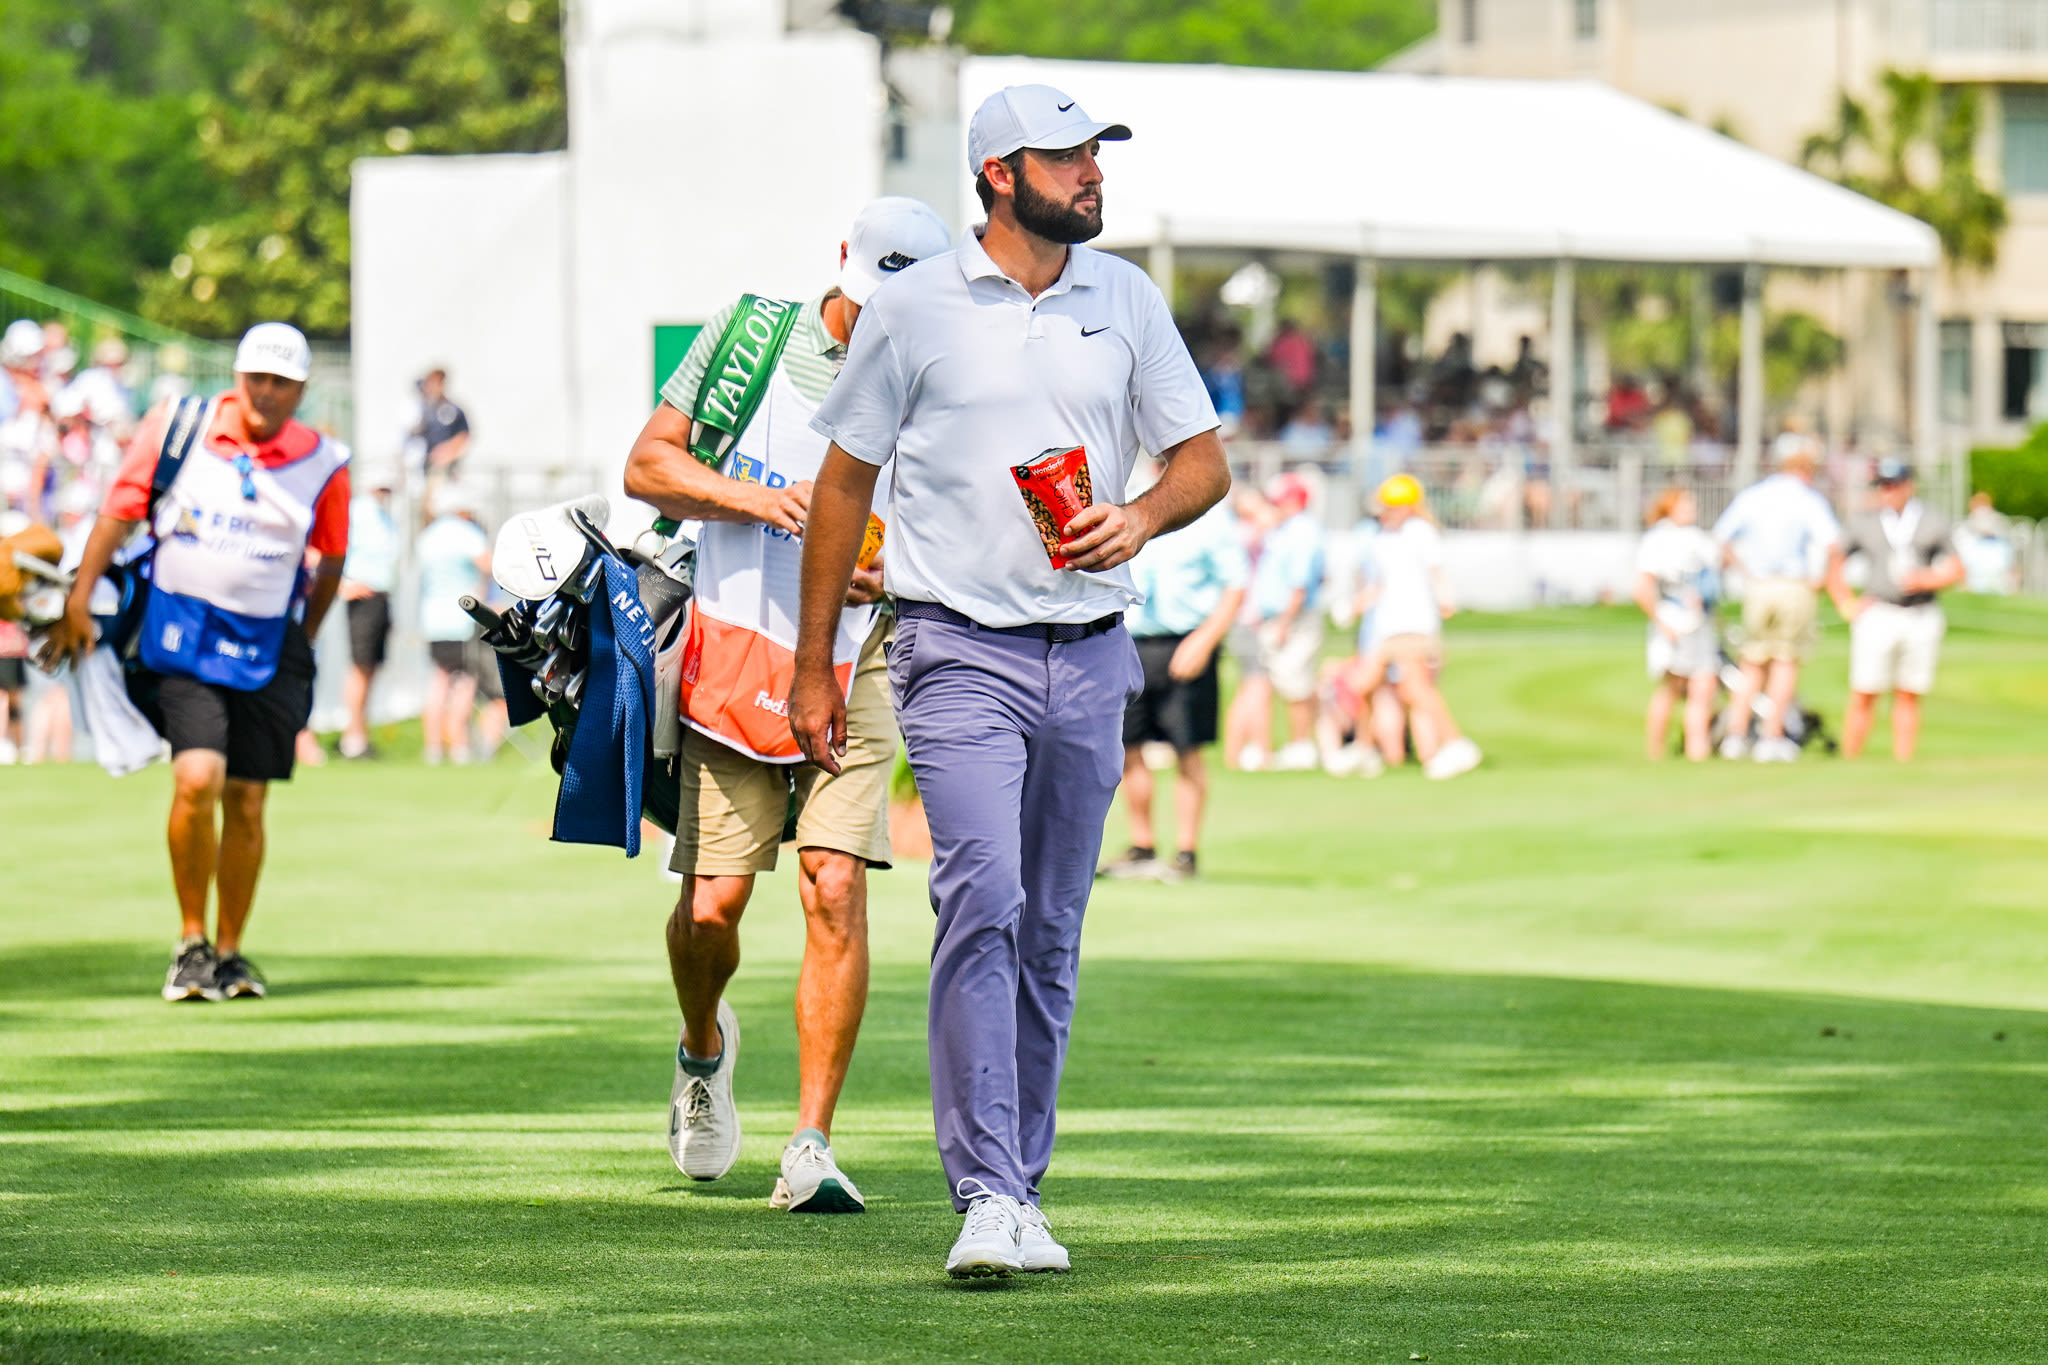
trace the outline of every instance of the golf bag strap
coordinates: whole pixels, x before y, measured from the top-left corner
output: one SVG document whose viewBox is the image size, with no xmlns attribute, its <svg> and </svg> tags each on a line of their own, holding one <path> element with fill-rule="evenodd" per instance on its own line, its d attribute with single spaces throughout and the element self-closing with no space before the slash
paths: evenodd
<svg viewBox="0 0 2048 1365">
<path fill-rule="evenodd" d="M 693 458 L 714 469 L 719 468 L 760 407 L 801 310 L 800 304 L 748 294 L 742 296 L 719 336 L 707 364 L 693 405 L 688 449 Z M 661 518 L 653 524 L 659 534 L 672 535 L 680 524 L 671 518 Z"/>
<path fill-rule="evenodd" d="M 188 456 L 210 427 L 215 404 L 194 394 L 178 399 L 171 412 L 151 481 L 146 520 L 153 526 L 158 505 L 181 471 Z"/>
</svg>

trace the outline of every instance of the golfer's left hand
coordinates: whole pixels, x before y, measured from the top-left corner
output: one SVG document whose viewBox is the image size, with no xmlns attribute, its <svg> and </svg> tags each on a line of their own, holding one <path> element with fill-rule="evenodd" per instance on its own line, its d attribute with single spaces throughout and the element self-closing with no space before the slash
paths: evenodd
<svg viewBox="0 0 2048 1365">
<path fill-rule="evenodd" d="M 1065 539 L 1059 548 L 1072 569 L 1088 571 L 1105 570 L 1130 561 L 1152 534 L 1141 514 L 1126 506 L 1103 503 L 1088 506 L 1064 528 Z"/>
<path fill-rule="evenodd" d="M 799 667 L 794 677 L 788 704 L 789 721 L 793 736 L 807 759 L 835 777 L 842 770 L 838 759 L 847 752 L 847 722 L 844 699 L 831 668 L 811 669 Z"/>
</svg>

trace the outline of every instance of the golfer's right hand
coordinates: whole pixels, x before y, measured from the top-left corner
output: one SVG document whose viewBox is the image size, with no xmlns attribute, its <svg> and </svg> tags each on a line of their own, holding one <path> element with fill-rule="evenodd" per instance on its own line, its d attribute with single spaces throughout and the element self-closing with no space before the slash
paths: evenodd
<svg viewBox="0 0 2048 1365">
<path fill-rule="evenodd" d="M 803 481 L 780 488 L 759 487 L 757 504 L 754 510 L 755 520 L 800 537 L 807 519 L 813 484 L 809 481 Z"/>
<path fill-rule="evenodd" d="M 53 672 L 63 663 L 77 664 L 93 649 L 96 638 L 96 627 L 90 611 L 89 598 L 75 596 L 68 600 L 65 615 L 50 626 L 37 656 L 39 664 L 47 671 Z"/>
<path fill-rule="evenodd" d="M 842 770 L 838 759 L 847 752 L 847 722 L 844 699 L 831 669 L 806 668 L 799 665 L 794 677 L 788 704 L 788 718 L 794 738 L 807 759 L 835 777 Z"/>
</svg>

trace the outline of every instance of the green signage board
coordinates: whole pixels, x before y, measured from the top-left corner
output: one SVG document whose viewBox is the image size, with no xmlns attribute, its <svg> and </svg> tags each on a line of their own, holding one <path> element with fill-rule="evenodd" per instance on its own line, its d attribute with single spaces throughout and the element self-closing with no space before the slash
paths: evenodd
<svg viewBox="0 0 2048 1365">
<path fill-rule="evenodd" d="M 659 404 L 661 387 L 682 361 L 694 339 L 702 329 L 702 324 L 656 324 L 654 328 L 654 401 Z"/>
</svg>

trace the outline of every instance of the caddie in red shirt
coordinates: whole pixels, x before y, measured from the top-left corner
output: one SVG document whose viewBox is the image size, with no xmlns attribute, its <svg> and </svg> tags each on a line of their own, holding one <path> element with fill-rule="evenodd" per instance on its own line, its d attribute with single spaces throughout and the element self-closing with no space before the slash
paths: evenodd
<svg viewBox="0 0 2048 1365">
<path fill-rule="evenodd" d="M 291 777 L 296 736 L 310 715 L 315 665 L 310 643 L 336 594 L 348 539 L 349 449 L 294 420 L 310 369 L 310 347 L 296 327 L 265 322 L 249 330 L 235 354 L 235 386 L 204 405 L 167 403 L 150 414 L 136 435 L 85 547 L 65 617 L 50 630 L 44 660 L 82 659 L 98 641 L 90 597 L 141 521 L 151 523 L 150 592 L 137 637 L 141 662 L 160 677 L 161 729 L 173 752 L 174 794 L 167 833 L 182 934 L 162 992 L 167 1000 L 261 998 L 265 982 L 239 950 L 263 860 L 266 785 Z M 180 448 L 188 420 L 205 424 L 180 464 L 158 471 L 166 453 Z M 210 886 L 217 889 L 216 938 L 208 942 L 205 914 Z"/>
</svg>

